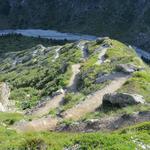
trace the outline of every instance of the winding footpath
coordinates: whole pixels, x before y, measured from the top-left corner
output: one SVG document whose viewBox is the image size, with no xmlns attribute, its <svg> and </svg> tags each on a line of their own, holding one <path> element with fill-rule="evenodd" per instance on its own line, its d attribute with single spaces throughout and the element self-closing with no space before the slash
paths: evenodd
<svg viewBox="0 0 150 150">
<path fill-rule="evenodd" d="M 78 48 L 81 49 L 83 58 L 86 59 L 88 58 L 88 48 L 86 47 L 86 43 L 88 43 L 88 41 L 80 41 L 77 45 Z"/>
<path fill-rule="evenodd" d="M 77 87 L 78 75 L 80 73 L 80 69 L 81 65 L 79 64 L 74 64 L 76 65 L 72 65 L 72 75 L 68 86 L 68 90 L 74 92 L 78 91 L 77 90 Z"/>
<path fill-rule="evenodd" d="M 55 96 L 46 102 L 46 104 L 45 104 L 40 107 L 35 108 L 31 111 L 31 115 L 35 117 L 41 117 L 43 118 L 38 119 L 28 122 L 29 121 L 21 122 L 17 123 L 13 128 L 20 132 L 20 131 L 22 132 L 39 131 L 54 130 L 57 124 L 60 120 L 59 118 L 53 118 L 49 116 L 45 118 L 46 117 L 42 117 L 42 116 L 46 115 L 52 110 L 60 106 L 63 101 L 65 94 L 65 92 L 63 92 L 60 94 Z M 74 92 L 76 91 L 77 76 L 80 71 L 80 64 L 74 64 L 76 65 L 72 65 L 72 75 L 70 81 L 69 80 L 68 90 L 70 90 Z"/>
<path fill-rule="evenodd" d="M 83 116 L 88 113 L 93 112 L 99 107 L 102 105 L 102 100 L 104 95 L 108 93 L 112 93 L 116 91 L 126 82 L 129 77 L 128 75 L 118 73 L 117 75 L 116 73 L 115 79 L 108 85 L 102 89 L 96 92 L 91 95 L 88 96 L 86 100 L 82 102 L 70 109 L 63 113 L 63 118 L 66 119 L 78 120 L 79 119 Z"/>
<path fill-rule="evenodd" d="M 59 59 L 59 52 L 62 47 L 63 46 L 60 46 L 56 48 L 55 52 L 55 56 L 53 60 L 51 61 L 54 62 L 55 62 L 58 57 Z"/>
<path fill-rule="evenodd" d="M 30 114 L 33 116 L 37 117 L 41 117 L 48 114 L 50 111 L 51 110 L 52 110 L 60 106 L 63 102 L 64 97 L 65 95 L 65 91 L 61 90 L 63 91 L 59 92 L 61 93 L 51 98 L 40 106 L 38 106 L 32 109 Z M 68 90 L 74 92 L 76 92 L 76 89 L 78 77 L 77 78 L 79 71 L 80 73 L 80 64 L 74 64 L 76 65 L 72 65 L 72 75 L 69 82 L 68 86 Z"/>
<path fill-rule="evenodd" d="M 114 80 L 108 85 L 104 88 L 98 91 L 93 94 L 89 95 L 84 101 L 78 104 L 72 108 L 66 111 L 62 114 L 63 118 L 62 119 L 56 118 L 51 118 L 50 116 L 45 118 L 46 117 L 43 117 L 39 119 L 34 120 L 30 122 L 26 121 L 27 122 L 20 122 L 16 124 L 13 128 L 17 130 L 17 131 L 26 132 L 35 131 L 39 131 L 54 130 L 57 124 L 63 119 L 68 119 L 77 120 L 88 113 L 95 111 L 96 109 L 102 105 L 102 100 L 104 95 L 108 93 L 112 93 L 118 90 L 127 80 L 130 76 L 124 74 L 118 73 L 117 75 L 116 73 Z"/>
<path fill-rule="evenodd" d="M 19 132 L 36 132 L 43 131 L 54 130 L 58 122 L 58 118 L 54 118 L 48 117 L 46 118 L 42 117 L 44 118 L 37 119 L 30 122 L 27 121 L 23 122 L 19 122 L 12 128 Z"/>
<path fill-rule="evenodd" d="M 63 93 L 60 94 L 55 96 L 52 98 L 51 98 L 44 104 L 40 107 L 34 108 L 31 113 L 31 115 L 37 117 L 41 117 L 48 114 L 50 111 L 51 110 L 52 110 L 60 106 L 63 101 L 63 99 L 65 95 L 64 91 Z"/>
<path fill-rule="evenodd" d="M 97 63 L 95 64 L 99 64 L 97 65 L 102 64 L 103 64 L 105 60 L 105 55 L 108 49 L 109 48 L 104 48 L 106 47 L 102 48 L 100 46 L 100 52 Z"/>
<path fill-rule="evenodd" d="M 56 126 L 61 120 L 66 119 L 78 120 L 82 117 L 88 113 L 93 112 L 99 107 L 102 105 L 103 96 L 106 94 L 115 92 L 116 91 L 127 81 L 130 76 L 122 73 L 115 73 L 111 82 L 111 83 L 102 89 L 90 95 L 83 101 L 78 104 L 72 108 L 67 110 L 63 113 L 61 114 L 62 116 L 62 118 L 53 118 L 49 116 L 47 117 L 43 117 L 43 116 L 48 114 L 50 110 L 54 109 L 59 107 L 63 101 L 65 95 L 65 91 L 60 94 L 53 97 L 53 98 L 46 102 L 47 103 L 43 106 L 34 110 L 32 113 L 32 115 L 38 117 L 42 117 L 42 118 L 31 121 L 20 122 L 16 124 L 13 128 L 14 128 L 18 131 L 25 132 L 35 131 L 39 131 L 54 130 Z M 67 90 L 72 92 L 76 92 L 77 81 L 78 79 L 78 75 L 80 71 L 80 64 L 76 64 L 72 65 L 72 75 L 69 82 Z M 107 50 L 105 48 L 101 50 L 101 51 L 99 59 L 104 59 L 103 58 Z M 101 60 L 102 62 L 101 63 L 104 61 L 102 60 Z M 84 56 L 85 58 L 87 57 L 85 56 Z"/>
</svg>

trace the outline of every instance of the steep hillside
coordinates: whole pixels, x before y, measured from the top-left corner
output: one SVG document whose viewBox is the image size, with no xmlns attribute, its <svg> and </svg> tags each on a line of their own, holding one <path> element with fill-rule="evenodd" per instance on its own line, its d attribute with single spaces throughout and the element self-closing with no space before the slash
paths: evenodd
<svg viewBox="0 0 150 150">
<path fill-rule="evenodd" d="M 0 36 L 0 55 L 4 54 L 5 53 L 19 51 L 31 48 L 35 46 L 35 45 L 42 44 L 44 46 L 62 45 L 63 45 L 67 42 L 69 41 L 65 40 L 59 40 L 45 39 L 38 37 L 40 38 L 30 37 L 23 36 L 20 34 L 10 34 L 6 35 Z"/>
<path fill-rule="evenodd" d="M 1 150 L 8 149 L 13 149 L 17 150 L 24 149 L 31 149 L 48 150 L 46 149 L 53 150 L 62 150 L 62 149 L 66 150 L 71 149 L 69 150 L 79 149 L 84 150 L 84 149 L 88 150 L 99 149 L 110 150 L 114 149 L 125 150 L 144 149 L 146 150 L 150 148 L 149 142 L 150 134 L 149 136 L 150 123 L 144 123 L 137 126 L 131 127 L 117 132 L 105 133 L 53 133 L 49 132 L 31 133 L 26 134 L 18 133 L 9 129 L 7 129 L 4 127 L 0 127 L 0 137 L 1 141 L 0 144 L 0 148 Z"/>
<path fill-rule="evenodd" d="M 81 41 L 74 43 L 67 44 L 63 46 L 57 46 L 45 47 L 41 45 L 37 45 L 37 46 L 27 50 L 17 51 L 19 52 L 6 53 L 1 57 L 0 72 L 0 82 L 4 82 L 8 84 L 11 90 L 10 99 L 16 103 L 16 107 L 20 110 L 33 109 L 34 112 L 35 107 L 41 107 L 45 102 L 47 107 L 44 109 L 48 109 L 43 115 L 49 113 L 53 107 L 50 108 L 53 103 L 47 104 L 52 98 L 56 99 L 56 103 L 54 109 L 58 107 L 60 101 L 64 99 L 64 101 L 62 105 L 57 113 L 64 112 L 68 109 L 72 107 L 81 101 L 86 100 L 88 95 L 95 93 L 95 97 L 97 95 L 99 98 L 105 94 L 117 91 L 125 92 L 133 94 L 141 94 L 148 103 L 150 101 L 149 96 L 149 68 L 145 65 L 132 48 L 125 45 L 115 40 L 112 40 L 108 38 L 102 38 L 95 41 Z M 99 107 L 98 102 L 95 102 L 96 105 L 93 110 Z M 125 72 L 134 72 L 130 75 Z M 103 93 L 103 95 L 96 94 L 97 93 Z M 60 94 L 64 94 L 63 95 L 58 98 Z"/>
<path fill-rule="evenodd" d="M 0 0 L 0 28 L 42 28 L 57 29 L 62 31 L 87 33 L 100 36 L 109 36 L 135 45 L 143 48 L 148 51 L 150 50 L 150 46 L 149 42 L 150 38 L 150 28 L 149 30 L 150 22 L 149 16 L 150 12 L 150 4 L 149 0 L 127 0 L 122 2 L 121 0 L 115 0 L 115 2 L 112 0 L 94 0 L 96 1 L 87 0 L 83 1 L 79 0 L 45 0 L 44 2 L 41 0 L 29 1 L 31 0 Z"/>
<path fill-rule="evenodd" d="M 29 49 L 4 53 L 0 57 L 0 119 L 0 147 L 3 149 L 52 149 L 98 149 L 102 147 L 105 149 L 120 149 L 118 150 L 141 148 L 149 148 L 149 138 L 150 104 L 150 69 L 138 56 L 133 48 L 115 40 L 106 37 L 100 38 L 94 41 L 79 41 L 72 43 L 68 43 L 64 45 L 58 45 L 46 47 L 40 44 Z M 135 124 L 139 124 L 133 127 L 114 132 L 114 130 L 121 129 Z M 79 133 L 82 132 L 96 132 L 100 131 L 104 133 Z M 67 133 L 57 133 L 54 131 L 61 132 L 65 131 Z M 79 132 L 78 134 L 69 132 Z"/>
</svg>

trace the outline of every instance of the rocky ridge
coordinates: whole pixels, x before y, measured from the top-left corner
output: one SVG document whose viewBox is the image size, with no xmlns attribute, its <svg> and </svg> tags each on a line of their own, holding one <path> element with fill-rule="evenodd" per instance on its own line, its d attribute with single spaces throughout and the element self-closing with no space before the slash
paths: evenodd
<svg viewBox="0 0 150 150">
<path fill-rule="evenodd" d="M 20 121 L 13 125 L 13 128 L 19 131 L 27 132 L 32 130 L 37 131 L 54 130 L 62 122 L 66 120 L 71 120 L 76 121 L 81 120 L 88 114 L 92 114 L 98 111 L 103 105 L 103 99 L 105 99 L 107 95 L 115 94 L 113 93 L 119 91 L 121 99 L 117 97 L 117 110 L 123 111 L 123 108 L 118 107 L 119 104 L 127 109 L 129 106 L 125 103 L 131 103 L 126 101 L 127 95 L 131 101 L 135 100 L 133 105 L 137 104 L 134 96 L 143 98 L 146 102 L 140 104 L 138 103 L 139 108 L 136 110 L 141 111 L 143 106 L 148 111 L 149 95 L 149 77 L 145 77 L 149 71 L 149 67 L 139 58 L 134 49 L 127 46 L 113 39 L 108 38 L 100 38 L 94 41 L 81 41 L 67 44 L 63 46 L 58 46 L 46 47 L 39 45 L 31 49 L 19 52 L 7 53 L 2 57 L 2 61 L 0 69 L 0 81 L 9 83 L 11 89 L 10 98 L 11 99 L 16 102 L 16 107 L 26 115 L 33 118 L 29 120 Z M 132 94 L 130 90 L 126 91 L 126 87 L 129 84 L 136 86 Z M 142 91 L 140 85 L 145 88 L 144 94 Z M 133 85 L 137 79 L 138 86 Z M 138 79 L 144 83 L 141 84 Z M 133 106 L 133 113 L 135 106 Z M 112 99 L 111 97 L 106 99 Z"/>
<path fill-rule="evenodd" d="M 42 3 L 41 0 L 33 1 L 27 0 L 21 1 L 23 0 L 3 0 L 0 4 L 0 27 L 1 29 L 5 28 L 9 29 L 14 28 L 30 28 L 28 27 L 36 28 L 57 29 L 63 31 L 73 32 L 78 33 L 87 33 L 95 35 L 110 36 L 110 37 L 119 39 L 126 42 L 131 43 L 148 51 L 149 51 L 150 47 L 149 43 L 150 35 L 150 31 L 149 27 L 150 23 L 149 19 L 150 9 L 150 4 L 149 0 L 132 0 L 134 1 L 129 0 L 122 2 L 119 0 L 114 1 L 112 0 L 98 0 L 93 2 L 89 0 L 85 1 L 75 0 L 49 0 Z"/>
</svg>

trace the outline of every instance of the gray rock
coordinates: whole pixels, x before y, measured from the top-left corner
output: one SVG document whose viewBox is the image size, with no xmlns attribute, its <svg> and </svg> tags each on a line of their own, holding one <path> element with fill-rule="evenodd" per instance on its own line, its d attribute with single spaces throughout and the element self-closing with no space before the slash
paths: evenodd
<svg viewBox="0 0 150 150">
<path fill-rule="evenodd" d="M 133 125 L 138 124 L 136 123 L 146 122 L 150 121 L 150 111 L 145 111 L 143 112 L 136 112 L 132 114 L 125 114 L 117 116 L 110 116 L 112 117 L 107 116 L 102 118 L 96 119 L 86 120 L 88 121 L 77 122 L 70 125 L 64 125 L 62 126 L 58 125 L 56 129 L 56 131 L 62 132 L 60 131 L 74 132 L 89 132 L 106 131 L 112 131 L 116 130 Z"/>
<path fill-rule="evenodd" d="M 119 71 L 126 73 L 130 73 L 129 74 L 134 72 L 137 71 L 141 70 L 144 68 L 140 68 L 132 64 L 120 64 L 116 66 L 116 70 Z"/>
<path fill-rule="evenodd" d="M 10 95 L 10 88 L 8 84 L 9 83 L 0 83 L 0 112 L 6 112 L 11 110 L 10 107 L 11 109 L 11 104 L 9 99 Z"/>
<path fill-rule="evenodd" d="M 95 79 L 97 80 L 96 81 L 95 80 L 96 84 L 103 83 L 109 80 L 112 80 L 114 76 L 113 74 L 105 74 L 101 76 Z"/>
<path fill-rule="evenodd" d="M 31 57 L 33 56 L 29 55 L 22 58 L 22 63 L 25 63 L 31 60 L 33 58 Z"/>
<path fill-rule="evenodd" d="M 141 103 L 142 105 L 145 101 L 143 97 L 143 96 L 135 94 L 121 93 L 114 93 L 112 94 L 108 94 L 104 95 L 103 100 L 103 104 L 104 106 L 109 105 L 109 106 L 112 105 L 110 106 L 124 107 L 130 105 L 134 105 L 139 104 Z"/>
<path fill-rule="evenodd" d="M 109 39 L 109 37 L 100 37 L 96 39 L 96 43 L 98 44 L 102 44 L 104 41 Z"/>
<path fill-rule="evenodd" d="M 53 93 L 52 92 L 52 97 L 65 93 L 66 92 L 62 89 L 59 89 L 59 90 Z"/>
<path fill-rule="evenodd" d="M 77 145 L 74 145 L 68 148 L 63 149 L 65 150 L 79 150 L 81 146 L 79 144 L 75 144 Z"/>
</svg>

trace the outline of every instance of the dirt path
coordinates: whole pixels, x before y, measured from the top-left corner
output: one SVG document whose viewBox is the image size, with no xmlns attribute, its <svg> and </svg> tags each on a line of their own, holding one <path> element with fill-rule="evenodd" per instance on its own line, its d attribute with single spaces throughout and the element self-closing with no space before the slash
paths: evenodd
<svg viewBox="0 0 150 150">
<path fill-rule="evenodd" d="M 34 120 L 30 122 L 20 122 L 18 123 L 13 127 L 12 128 L 20 132 L 36 132 L 43 131 L 54 130 L 58 122 L 58 119 L 56 118 L 46 117 L 48 118 L 42 118 L 35 120 Z"/>
<path fill-rule="evenodd" d="M 88 57 L 88 49 L 86 47 L 86 43 L 89 41 L 80 41 L 77 46 L 77 47 L 81 49 L 84 60 L 85 59 Z"/>
<path fill-rule="evenodd" d="M 102 89 L 89 96 L 88 96 L 86 100 L 80 103 L 74 107 L 70 109 L 63 113 L 63 118 L 66 119 L 70 119 L 77 120 L 79 119 L 86 114 L 94 111 L 102 104 L 102 100 L 104 95 L 108 93 L 112 93 L 119 89 L 127 80 L 129 76 L 122 74 L 118 73 L 116 76 L 116 77 L 109 85 Z"/>
<path fill-rule="evenodd" d="M 51 99 L 47 101 L 45 105 L 41 107 L 37 107 L 37 109 L 35 108 L 31 113 L 32 116 L 36 116 L 41 117 L 49 113 L 50 111 L 51 110 L 57 108 L 62 102 L 65 95 L 65 93 L 63 93 L 58 95 L 57 95 L 52 98 Z"/>
<path fill-rule="evenodd" d="M 55 96 L 46 102 L 45 104 L 41 105 L 41 107 L 36 106 L 38 107 L 32 109 L 29 114 L 33 115 L 31 116 L 36 116 L 41 117 L 49 113 L 49 111 L 56 108 L 60 106 L 60 105 L 63 101 L 64 95 L 65 97 L 65 92 L 63 92 L 60 94 Z M 79 68 L 80 68 L 80 64 L 74 64 L 76 65 L 72 65 L 72 75 L 68 86 L 68 90 L 75 92 L 76 90 L 77 82 L 78 78 L 77 76 L 80 71 Z"/>
<path fill-rule="evenodd" d="M 82 65 L 78 64 L 74 64 L 76 65 L 72 65 L 72 76 L 69 83 L 68 88 L 69 92 L 70 91 L 76 92 L 77 88 L 77 85 L 78 75 L 80 71 L 80 66 Z"/>
<path fill-rule="evenodd" d="M 126 81 L 127 80 L 129 76 L 122 74 L 117 73 L 116 78 L 107 86 L 104 89 L 100 90 L 89 96 L 88 96 L 86 100 L 80 103 L 74 107 L 66 111 L 63 115 L 63 119 L 70 119 L 77 120 L 79 119 L 87 113 L 92 112 L 102 104 L 102 99 L 104 95 L 108 93 L 112 93 L 119 89 Z M 53 118 L 49 117 L 45 118 L 44 117 L 30 122 L 20 122 L 16 125 L 12 128 L 14 128 L 18 131 L 25 132 L 36 131 L 41 131 L 54 130 L 60 120 L 59 118 Z M 49 111 L 49 107 L 46 107 L 46 109 L 43 109 L 43 107 L 35 113 L 37 113 L 39 115 L 46 112 L 47 111 Z M 54 101 L 58 101 L 57 97 Z M 48 105 L 51 106 L 51 104 Z M 61 96 L 60 97 L 61 99 Z"/>
<path fill-rule="evenodd" d="M 137 124 L 138 123 L 146 122 L 150 121 L 150 111 L 145 111 L 141 112 L 142 111 L 138 112 L 134 112 L 133 114 L 123 114 L 125 115 L 120 114 L 115 116 L 107 116 L 97 119 L 91 119 L 84 121 L 80 121 L 70 125 L 62 124 L 57 126 L 55 130 L 60 132 L 89 132 L 112 131 L 127 127 L 133 125 Z"/>
<path fill-rule="evenodd" d="M 100 64 L 104 63 L 105 59 L 105 57 L 104 57 L 106 53 L 108 48 L 104 48 L 100 51 L 99 58 L 96 64 Z"/>
<path fill-rule="evenodd" d="M 55 62 L 58 57 L 59 59 L 59 52 L 62 47 L 63 46 L 60 46 L 56 48 L 55 53 L 54 60 L 53 58 L 52 62 Z"/>
<path fill-rule="evenodd" d="M 14 128 L 18 131 L 26 132 L 35 131 L 39 131 L 54 130 L 59 120 L 58 118 L 53 118 L 49 117 L 45 118 L 44 117 L 30 122 L 21 122 L 17 124 Z M 34 116 L 41 117 L 49 113 L 49 111 L 55 108 L 59 107 L 59 106 L 62 102 L 65 95 L 65 92 L 61 94 L 55 96 L 47 102 L 44 106 L 38 107 L 33 109 L 31 113 Z M 76 65 L 72 65 L 72 71 L 73 73 L 68 86 L 69 90 L 71 90 L 75 91 L 76 89 L 77 74 L 80 72 L 79 67 L 80 69 L 80 64 L 74 64 Z"/>
</svg>

